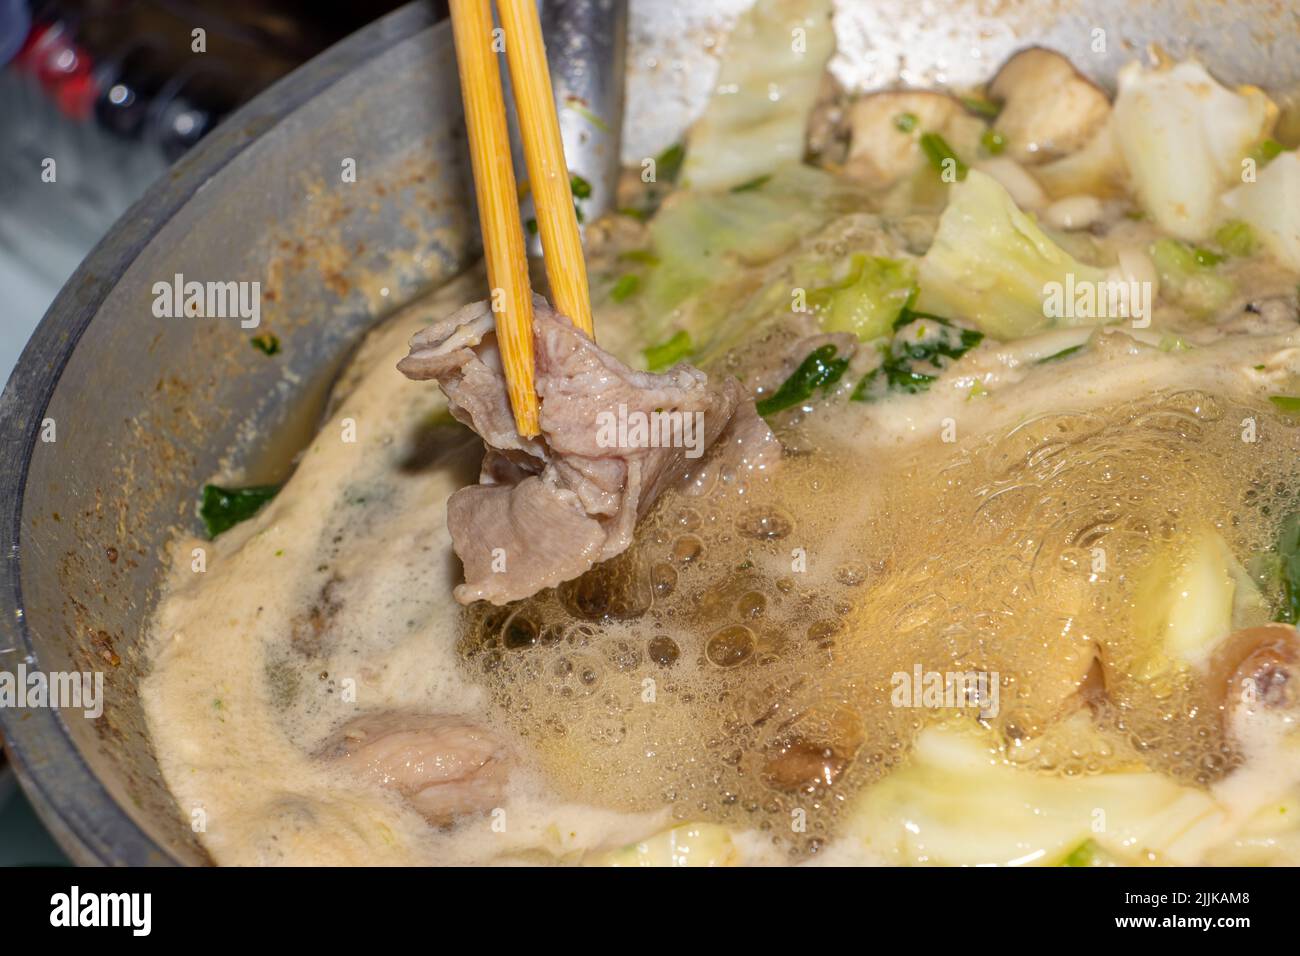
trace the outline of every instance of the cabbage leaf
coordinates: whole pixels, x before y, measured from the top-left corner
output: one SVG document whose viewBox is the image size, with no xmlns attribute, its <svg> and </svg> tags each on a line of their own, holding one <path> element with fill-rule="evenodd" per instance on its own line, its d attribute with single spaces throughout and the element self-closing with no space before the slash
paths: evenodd
<svg viewBox="0 0 1300 956">
<path fill-rule="evenodd" d="M 1092 840 L 1103 852 L 1122 861 L 1139 862 L 1149 853 L 1165 863 L 1193 863 L 1222 836 L 1227 814 L 1206 792 L 1181 785 L 1161 774 L 1139 770 L 1074 777 L 1049 775 L 1005 764 L 982 732 L 954 726 L 929 727 L 919 735 L 908 763 L 863 792 L 849 811 L 847 835 L 890 864 L 981 865 L 1053 865 L 1063 863 L 1086 840 Z"/>
<path fill-rule="evenodd" d="M 1230 215 L 1250 225 L 1261 242 L 1277 260 L 1292 270 L 1300 271 L 1300 158 L 1294 150 L 1279 155 L 1258 171 L 1256 181 L 1241 184 L 1222 196 L 1222 206 Z"/>
<path fill-rule="evenodd" d="M 758 0 L 752 8 L 740 17 L 728 40 L 723 55 L 717 86 L 703 113 L 689 132 L 683 178 L 686 187 L 699 190 L 724 190 L 752 182 L 783 165 L 803 159 L 806 123 L 819 92 L 823 72 L 834 47 L 830 0 Z"/>
<path fill-rule="evenodd" d="M 1090 283 L 1099 288 L 1107 279 L 1106 270 L 1077 261 L 1051 240 L 1036 222 L 1018 208 L 1005 188 L 990 176 L 973 168 L 962 183 L 953 185 L 949 204 L 941 217 L 934 241 L 920 263 L 918 310 L 968 322 L 994 338 L 1009 340 L 1037 333 L 1055 325 L 1099 324 L 1104 318 L 1050 318 L 1044 304 L 1050 283 L 1063 289 Z"/>
<path fill-rule="evenodd" d="M 1233 92 L 1220 84 L 1195 60 L 1150 68 L 1135 62 L 1120 70 L 1117 96 L 1113 109 L 1114 134 L 1142 207 L 1165 232 L 1184 239 L 1197 240 L 1210 236 L 1217 221 L 1217 203 L 1221 194 L 1241 179 L 1243 158 L 1268 134 L 1278 110 L 1262 92 L 1250 86 Z"/>
</svg>

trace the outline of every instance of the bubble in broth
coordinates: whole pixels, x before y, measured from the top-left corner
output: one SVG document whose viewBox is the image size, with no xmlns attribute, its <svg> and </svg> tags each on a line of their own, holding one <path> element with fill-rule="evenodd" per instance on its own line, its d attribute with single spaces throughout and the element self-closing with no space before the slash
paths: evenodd
<svg viewBox="0 0 1300 956">
<path fill-rule="evenodd" d="M 1051 413 L 956 445 L 925 444 L 895 463 L 848 447 L 831 435 L 784 461 L 776 479 L 696 498 L 670 492 L 640 526 L 633 549 L 573 582 L 502 610 L 481 605 L 466 609 L 460 653 L 507 722 L 529 741 L 542 770 L 566 797 L 629 811 L 670 805 L 675 817 L 756 827 L 796 853 L 814 850 L 833 835 L 844 801 L 904 761 L 914 735 L 930 721 L 981 718 L 1002 732 L 1010 758 L 1042 772 L 1078 775 L 1143 764 L 1193 784 L 1208 784 L 1231 768 L 1236 758 L 1205 680 L 1186 667 L 1151 676 L 1156 637 L 1140 628 L 1142 575 L 1160 555 L 1199 528 L 1214 528 L 1238 557 L 1269 551 L 1281 518 L 1300 507 L 1295 469 L 1300 430 L 1270 412 L 1187 390 L 1093 411 Z M 918 672 L 997 674 L 998 711 L 895 706 L 896 676 Z M 1237 424 L 1248 414 L 1263 422 L 1260 442 L 1243 444 Z M 804 811 L 805 831 L 791 830 L 794 810 Z"/>
</svg>

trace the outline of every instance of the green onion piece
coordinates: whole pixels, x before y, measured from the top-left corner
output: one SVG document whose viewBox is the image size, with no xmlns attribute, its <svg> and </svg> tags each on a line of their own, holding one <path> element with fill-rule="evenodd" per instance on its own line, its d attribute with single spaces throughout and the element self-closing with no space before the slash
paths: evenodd
<svg viewBox="0 0 1300 956">
<path fill-rule="evenodd" d="M 1300 396 L 1273 395 L 1269 397 L 1271 402 L 1282 411 L 1289 415 L 1300 415 Z"/>
<path fill-rule="evenodd" d="M 984 131 L 981 137 L 981 143 L 986 152 L 994 156 L 1000 155 L 1005 151 L 1006 145 L 1006 141 L 1004 136 L 991 128 Z"/>
<path fill-rule="evenodd" d="M 1214 238 L 1219 247 L 1232 256 L 1243 257 L 1251 255 L 1256 250 L 1256 243 L 1253 231 L 1249 224 L 1239 220 L 1232 220 L 1223 224 L 1215 233 Z"/>
<path fill-rule="evenodd" d="M 966 165 L 955 153 L 943 137 L 939 133 L 927 132 L 920 137 L 920 144 L 929 161 L 936 171 L 943 173 L 945 169 L 946 161 L 952 160 L 958 181 L 964 179 L 968 170 Z"/>
<path fill-rule="evenodd" d="M 735 193 L 740 193 L 754 191 L 760 188 L 771 179 L 771 174 L 765 174 L 731 188 L 730 192 Z"/>
<path fill-rule="evenodd" d="M 1225 257 L 1210 250 L 1202 247 L 1194 247 L 1192 251 L 1197 264 L 1203 267 L 1212 267 L 1217 265 L 1223 261 Z"/>
<path fill-rule="evenodd" d="M 209 537 L 214 538 L 235 525 L 253 517 L 264 504 L 274 498 L 281 486 L 275 485 L 252 486 L 240 489 L 229 489 L 209 484 L 204 487 L 200 508 L 200 516 L 203 520 Z"/>
<path fill-rule="evenodd" d="M 1300 511 L 1291 514 L 1283 521 L 1279 535 L 1277 551 L 1280 560 L 1281 598 L 1276 620 L 1283 623 L 1300 624 Z"/>
<path fill-rule="evenodd" d="M 1250 155 L 1261 165 L 1266 164 L 1283 152 L 1285 148 L 1281 143 L 1272 138 L 1266 138 L 1256 146 Z"/>
<path fill-rule="evenodd" d="M 668 340 L 658 345 L 650 347 L 644 350 L 647 367 L 650 371 L 655 372 L 668 368 L 690 355 L 693 347 L 690 336 L 685 330 L 677 332 Z"/>
<path fill-rule="evenodd" d="M 811 397 L 815 391 L 827 389 L 839 381 L 848 365 L 848 358 L 836 358 L 837 348 L 831 343 L 820 347 L 811 352 L 775 392 L 756 403 L 757 411 L 764 417 L 802 402 Z"/>
<path fill-rule="evenodd" d="M 531 235 L 536 235 L 538 231 L 538 224 L 536 218 L 530 218 L 525 221 L 525 230 Z"/>
<path fill-rule="evenodd" d="M 611 289 L 610 296 L 612 300 L 618 303 L 622 303 L 637 291 L 640 285 L 640 276 L 630 273 L 620 277 Z"/>
<path fill-rule="evenodd" d="M 963 97 L 959 100 L 968 111 L 985 118 L 994 119 L 999 115 L 1001 108 L 999 104 L 981 97 Z"/>
<path fill-rule="evenodd" d="M 656 181 L 662 181 L 675 182 L 680 172 L 685 156 L 685 148 L 680 144 L 674 144 L 663 151 L 655 158 Z"/>
<path fill-rule="evenodd" d="M 919 119 L 914 113 L 904 112 L 896 116 L 893 121 L 893 124 L 898 131 L 905 133 L 909 133 L 913 132 L 919 123 Z"/>
<path fill-rule="evenodd" d="M 1095 841 L 1088 839 L 1073 850 L 1062 862 L 1059 866 L 1070 867 L 1103 867 L 1109 865 L 1111 859 Z"/>
<path fill-rule="evenodd" d="M 602 132 L 610 132 L 610 128 L 607 123 L 598 116 L 574 97 L 570 97 L 566 99 L 565 106 L 594 126 Z"/>
</svg>

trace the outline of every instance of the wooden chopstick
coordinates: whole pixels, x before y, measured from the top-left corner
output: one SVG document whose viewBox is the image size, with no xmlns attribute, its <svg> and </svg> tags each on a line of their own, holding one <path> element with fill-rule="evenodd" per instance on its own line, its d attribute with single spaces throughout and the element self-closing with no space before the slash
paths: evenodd
<svg viewBox="0 0 1300 956">
<path fill-rule="evenodd" d="M 576 326 L 594 338 L 587 272 L 561 136 L 536 0 L 496 0 L 505 38 L 505 48 L 538 227 L 544 252 L 546 272 L 556 310 L 570 318 Z"/>
<path fill-rule="evenodd" d="M 492 46 L 492 18 L 489 0 L 449 0 L 484 249 L 499 348 L 517 431 L 526 438 L 538 435 L 538 398 L 535 392 L 532 295 L 513 170 L 500 74 Z"/>
</svg>

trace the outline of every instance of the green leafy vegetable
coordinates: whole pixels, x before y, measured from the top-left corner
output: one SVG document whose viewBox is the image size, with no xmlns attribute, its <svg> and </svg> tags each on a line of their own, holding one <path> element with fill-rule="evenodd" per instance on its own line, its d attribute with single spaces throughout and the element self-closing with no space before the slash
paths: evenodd
<svg viewBox="0 0 1300 956">
<path fill-rule="evenodd" d="M 1300 415 L 1300 395 L 1269 395 L 1269 401 L 1282 410 L 1286 415 Z"/>
<path fill-rule="evenodd" d="M 585 199 L 590 197 L 592 193 L 592 188 L 590 182 L 578 174 L 570 172 L 570 182 L 572 195 L 577 199 Z"/>
<path fill-rule="evenodd" d="M 1205 267 L 1212 267 L 1219 264 L 1224 261 L 1225 256 L 1216 253 L 1211 250 L 1201 247 L 1193 247 L 1193 255 L 1198 265 Z"/>
<path fill-rule="evenodd" d="M 1231 256 L 1244 257 L 1249 256 L 1255 251 L 1257 244 L 1253 231 L 1250 225 L 1240 220 L 1232 220 L 1223 224 L 1215 233 L 1214 240 L 1220 247 Z"/>
<path fill-rule="evenodd" d="M 262 333 L 251 338 L 250 341 L 253 346 L 268 356 L 272 356 L 279 353 L 281 349 L 281 343 L 277 336 L 271 333 Z"/>
<path fill-rule="evenodd" d="M 690 335 L 684 331 L 678 331 L 667 341 L 643 350 L 649 371 L 656 372 L 668 368 L 690 355 L 692 348 Z"/>
<path fill-rule="evenodd" d="M 850 397 L 852 401 L 875 402 L 889 393 L 917 393 L 927 390 L 938 377 L 937 373 L 981 342 L 985 336 L 979 331 L 957 327 L 944 318 L 926 313 L 919 313 L 905 307 L 895 324 L 896 335 L 882 351 L 882 364 L 861 379 Z"/>
<path fill-rule="evenodd" d="M 1270 401 L 1281 410 L 1288 415 L 1300 415 L 1300 396 L 1275 395 L 1270 397 Z"/>
<path fill-rule="evenodd" d="M 1151 244 L 1149 251 L 1160 278 L 1161 296 L 1198 314 L 1207 314 L 1223 307 L 1235 292 L 1233 282 L 1215 272 L 1213 258 L 1198 254 L 1198 250 L 1183 242 L 1169 238 L 1162 238 Z"/>
<path fill-rule="evenodd" d="M 254 516 L 260 508 L 277 494 L 281 486 L 277 485 L 252 486 L 240 489 L 230 489 L 208 484 L 203 489 L 200 513 L 209 536 L 213 539 L 230 528 Z"/>
<path fill-rule="evenodd" d="M 848 358 L 837 358 L 837 348 L 830 343 L 813 350 L 775 392 L 755 403 L 759 414 L 765 417 L 809 399 L 815 391 L 824 391 L 839 381 L 848 365 Z"/>
<path fill-rule="evenodd" d="M 564 106 L 578 115 L 602 132 L 609 132 L 610 128 L 608 124 L 591 110 L 584 106 L 582 102 L 574 97 L 567 97 Z"/>
<path fill-rule="evenodd" d="M 914 113 L 908 112 L 904 112 L 895 117 L 893 123 L 896 129 L 904 133 L 910 133 L 914 131 L 919 123 L 919 119 Z"/>
<path fill-rule="evenodd" d="M 1115 865 L 1112 859 L 1094 840 L 1088 839 L 1075 848 L 1059 865 L 1066 867 L 1103 867 Z"/>
<path fill-rule="evenodd" d="M 965 180 L 968 172 L 968 167 L 956 154 L 948 143 L 939 133 L 927 132 L 920 137 L 920 145 L 930 163 L 937 172 L 944 173 L 949 168 L 954 169 L 957 181 Z"/>
<path fill-rule="evenodd" d="M 685 149 L 682 144 L 678 143 L 668 147 L 655 158 L 655 177 L 657 182 L 675 182 L 679 175 L 685 159 Z"/>
<path fill-rule="evenodd" d="M 868 341 L 888 335 L 914 292 L 915 270 L 910 262 L 856 253 L 851 259 L 849 272 L 841 281 L 809 291 L 807 299 L 808 305 L 818 317 L 822 329 L 828 332 L 853 332 L 861 341 Z"/>
<path fill-rule="evenodd" d="M 639 289 L 641 281 L 638 275 L 631 273 L 622 276 L 616 281 L 611 290 L 610 297 L 615 303 L 622 303 L 635 293 Z"/>
<path fill-rule="evenodd" d="M 757 190 L 770 181 L 773 176 L 769 173 L 754 178 L 744 183 L 732 187 L 730 191 L 734 193 L 739 193 Z"/>
<path fill-rule="evenodd" d="M 1266 164 L 1285 151 L 1285 147 L 1278 141 L 1270 137 L 1263 140 L 1252 150 L 1251 155 L 1260 165 Z"/>
<path fill-rule="evenodd" d="M 1001 108 L 999 104 L 981 97 L 961 97 L 960 101 L 967 110 L 987 119 L 994 119 L 999 115 Z"/>
<path fill-rule="evenodd" d="M 1005 136 L 990 128 L 981 135 L 981 144 L 987 153 L 994 156 L 1000 155 L 1005 151 L 1006 145 Z"/>
<path fill-rule="evenodd" d="M 1276 620 L 1283 623 L 1300 624 L 1300 512 L 1291 513 L 1283 522 L 1278 538 L 1278 551 L 1281 590 L 1280 601 Z"/>
</svg>

